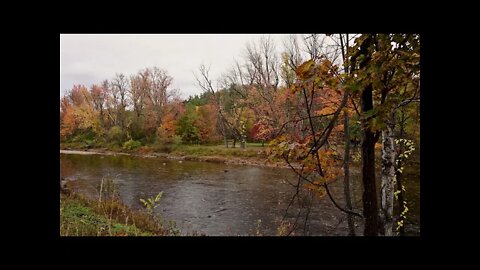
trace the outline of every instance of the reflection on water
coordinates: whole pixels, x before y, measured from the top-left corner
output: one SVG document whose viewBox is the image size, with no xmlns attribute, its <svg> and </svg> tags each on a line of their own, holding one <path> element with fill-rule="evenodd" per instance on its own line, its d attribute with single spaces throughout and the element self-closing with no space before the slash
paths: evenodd
<svg viewBox="0 0 480 270">
<path fill-rule="evenodd" d="M 185 231 L 193 230 L 210 235 L 241 235 L 254 234 L 259 220 L 261 219 L 260 228 L 264 235 L 275 235 L 280 221 L 295 191 L 293 187 L 283 182 L 283 180 L 295 181 L 295 175 L 290 170 L 203 162 L 178 161 L 156 158 L 143 158 L 127 156 L 113 156 L 61 154 L 61 173 L 71 187 L 90 196 L 95 196 L 96 192 L 95 188 L 100 182 L 102 178 L 111 177 L 118 187 L 122 201 L 133 208 L 138 209 L 142 207 L 138 199 L 156 195 L 163 190 L 162 202 L 155 212 L 165 220 L 173 220 Z M 337 210 L 328 198 L 314 199 L 312 209 L 309 215 L 309 235 L 347 235 L 347 226 L 344 214 Z M 410 210 L 407 231 L 411 234 L 419 234 L 419 185 L 418 169 L 416 174 L 412 172 L 406 174 L 404 182 L 408 192 L 407 197 Z M 353 197 L 356 207 L 361 208 L 361 180 L 358 175 L 351 175 L 353 186 Z M 341 205 L 343 205 L 343 188 L 342 181 L 338 181 L 331 185 L 332 194 Z M 296 203 L 290 209 L 287 215 L 287 220 L 293 223 L 300 209 Z M 303 223 L 302 219 L 306 214 L 302 211 L 299 218 L 301 225 L 296 235 L 303 235 Z M 362 233 L 362 223 L 358 221 L 357 233 Z"/>
</svg>

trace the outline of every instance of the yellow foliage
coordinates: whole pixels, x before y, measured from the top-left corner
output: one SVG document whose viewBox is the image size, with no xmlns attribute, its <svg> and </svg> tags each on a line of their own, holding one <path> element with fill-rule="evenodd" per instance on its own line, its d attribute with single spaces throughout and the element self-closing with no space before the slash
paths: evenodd
<svg viewBox="0 0 480 270">
<path fill-rule="evenodd" d="M 316 115 L 322 115 L 333 114 L 335 111 L 335 109 L 331 107 L 325 107 L 320 110 L 316 111 L 315 112 Z"/>
</svg>

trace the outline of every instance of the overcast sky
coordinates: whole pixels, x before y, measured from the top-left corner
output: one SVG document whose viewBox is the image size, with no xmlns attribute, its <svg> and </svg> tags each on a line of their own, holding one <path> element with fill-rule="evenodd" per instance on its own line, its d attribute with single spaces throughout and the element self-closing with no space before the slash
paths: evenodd
<svg viewBox="0 0 480 270">
<path fill-rule="evenodd" d="M 191 71 L 197 71 L 200 64 L 211 65 L 211 78 L 216 79 L 233 64 L 234 59 L 240 59 L 247 42 L 259 39 L 263 35 L 259 34 L 251 35 L 227 34 L 157 35 L 78 35 L 62 34 L 60 40 L 61 44 L 60 57 L 61 72 L 60 93 L 61 97 L 66 90 L 71 89 L 74 84 L 82 84 L 89 87 L 93 84 L 99 84 L 102 80 L 114 78 L 115 73 L 122 73 L 126 75 L 136 74 L 142 68 L 157 66 L 166 70 L 174 78 L 173 87 L 180 89 L 183 98 L 201 92 Z M 282 41 L 289 36 L 285 35 L 270 35 L 275 42 L 278 52 L 282 47 Z"/>
</svg>

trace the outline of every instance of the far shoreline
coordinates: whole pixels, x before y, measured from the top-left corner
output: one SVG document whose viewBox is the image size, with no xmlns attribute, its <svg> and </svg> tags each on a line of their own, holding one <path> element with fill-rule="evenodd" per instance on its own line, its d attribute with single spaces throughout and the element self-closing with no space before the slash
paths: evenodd
<svg viewBox="0 0 480 270">
<path fill-rule="evenodd" d="M 109 150 L 99 149 L 92 149 L 94 148 L 86 150 L 74 149 L 60 149 L 60 154 L 68 154 L 91 155 L 105 155 L 112 156 L 121 155 L 138 157 L 147 158 L 164 158 L 174 160 L 196 161 L 203 162 L 208 162 L 229 164 L 238 165 L 257 166 L 262 167 L 279 168 L 283 168 L 288 169 L 290 167 L 282 162 L 278 162 L 272 163 L 266 159 L 235 157 L 211 156 L 206 156 L 184 155 L 181 156 L 177 155 L 173 155 L 165 153 L 157 153 L 157 152 L 145 154 L 139 153 L 131 153 L 117 152 Z"/>
</svg>

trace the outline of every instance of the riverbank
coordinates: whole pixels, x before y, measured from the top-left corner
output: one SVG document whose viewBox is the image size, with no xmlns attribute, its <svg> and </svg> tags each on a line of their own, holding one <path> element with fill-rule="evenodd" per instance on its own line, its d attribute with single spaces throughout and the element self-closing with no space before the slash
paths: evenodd
<svg viewBox="0 0 480 270">
<path fill-rule="evenodd" d="M 128 151 L 124 150 L 118 150 L 114 151 L 106 148 L 95 148 L 83 149 L 73 148 L 61 145 L 60 153 L 69 154 L 98 155 L 124 155 L 141 157 L 146 158 L 163 158 L 175 160 L 183 160 L 192 161 L 211 162 L 229 164 L 267 167 L 282 168 L 289 168 L 283 160 L 269 160 L 265 151 L 266 147 L 252 147 L 244 149 L 236 148 L 225 148 L 222 146 L 209 146 L 187 145 L 177 146 L 171 153 L 158 152 L 149 147 L 142 147 L 135 150 Z"/>
<path fill-rule="evenodd" d="M 92 200 L 85 197 L 72 191 L 60 192 L 60 235 L 63 236 L 179 236 L 181 233 L 173 224 L 165 225 L 159 220 L 154 218 L 146 212 L 133 210 L 125 205 L 117 199 L 108 199 L 101 201 Z M 194 232 L 189 235 L 196 235 Z"/>
</svg>

